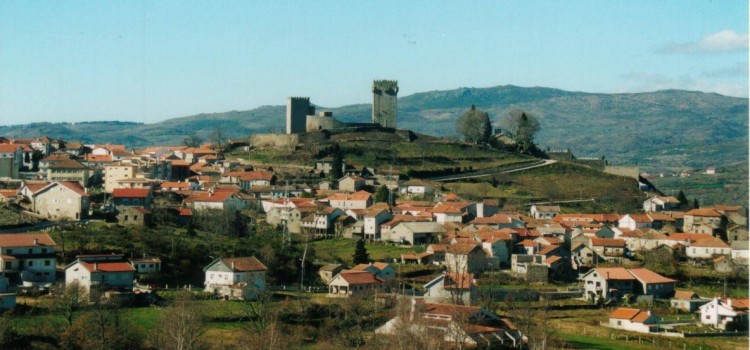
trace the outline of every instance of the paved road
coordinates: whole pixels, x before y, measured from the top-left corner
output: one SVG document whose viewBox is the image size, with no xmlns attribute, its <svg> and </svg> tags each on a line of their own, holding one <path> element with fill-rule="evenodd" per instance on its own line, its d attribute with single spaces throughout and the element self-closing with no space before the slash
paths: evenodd
<svg viewBox="0 0 750 350">
<path fill-rule="evenodd" d="M 444 176 L 428 179 L 434 181 L 448 181 L 465 179 L 476 178 L 491 176 L 499 174 L 504 174 L 518 172 L 545 166 L 558 162 L 556 160 L 548 159 L 540 162 L 534 162 L 527 165 L 522 166 L 518 167 L 513 167 L 507 170 L 491 171 L 481 171 L 467 174 L 463 174 Z"/>
</svg>

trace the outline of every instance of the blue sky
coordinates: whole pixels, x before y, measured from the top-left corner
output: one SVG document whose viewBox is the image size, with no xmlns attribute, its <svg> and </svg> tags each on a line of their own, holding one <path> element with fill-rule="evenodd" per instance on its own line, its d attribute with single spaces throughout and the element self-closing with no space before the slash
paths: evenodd
<svg viewBox="0 0 750 350">
<path fill-rule="evenodd" d="M 714 92 L 734 96 L 748 96 L 748 1 L 409 1 L 312 1 L 308 2 L 262 1 L 0 1 L 0 124 L 52 121 L 121 120 L 151 122 L 199 113 L 251 109 L 261 105 L 283 105 L 287 96 L 309 96 L 315 104 L 331 107 L 369 102 L 371 79 L 399 79 L 400 96 L 431 90 L 502 85 L 541 86 L 588 92 L 638 92 L 672 88 Z"/>
</svg>

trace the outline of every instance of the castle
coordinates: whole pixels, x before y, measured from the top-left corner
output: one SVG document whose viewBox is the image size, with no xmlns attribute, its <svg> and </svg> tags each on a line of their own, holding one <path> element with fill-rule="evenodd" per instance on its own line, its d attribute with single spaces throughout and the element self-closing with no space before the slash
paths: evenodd
<svg viewBox="0 0 750 350">
<path fill-rule="evenodd" d="M 286 134 L 297 134 L 322 130 L 330 130 L 359 127 L 379 127 L 396 129 L 397 123 L 397 104 L 398 82 L 394 80 L 374 80 L 372 87 L 373 98 L 372 117 L 372 123 L 345 123 L 334 118 L 332 112 L 326 111 L 316 113 L 315 107 L 311 105 L 309 97 L 287 97 L 286 120 Z"/>
</svg>

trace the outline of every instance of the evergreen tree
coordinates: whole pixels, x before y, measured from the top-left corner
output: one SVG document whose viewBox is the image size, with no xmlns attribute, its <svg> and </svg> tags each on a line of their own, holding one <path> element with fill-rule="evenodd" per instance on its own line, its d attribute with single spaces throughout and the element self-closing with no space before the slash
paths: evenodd
<svg viewBox="0 0 750 350">
<path fill-rule="evenodd" d="M 366 240 L 362 239 L 358 241 L 357 241 L 354 254 L 353 255 L 353 260 L 354 264 L 365 264 L 369 262 L 369 255 L 366 249 L 365 245 L 365 241 Z"/>
<path fill-rule="evenodd" d="M 376 191 L 374 195 L 374 202 L 377 203 L 388 203 L 390 206 L 389 199 L 389 191 L 386 185 L 381 185 Z"/>
<path fill-rule="evenodd" d="M 697 209 L 700 208 L 699 202 L 697 198 L 694 198 L 693 203 L 693 209 Z"/>
<path fill-rule="evenodd" d="M 335 181 L 343 177 L 343 159 L 339 145 L 336 142 L 333 146 L 332 151 L 333 160 L 332 164 L 332 168 L 330 172 L 331 179 Z"/>
<path fill-rule="evenodd" d="M 680 207 L 684 209 L 687 208 L 689 203 L 687 198 L 683 190 L 680 190 L 678 194 L 676 199 L 679 201 L 680 205 Z"/>
<path fill-rule="evenodd" d="M 473 104 L 470 109 L 463 113 L 458 119 L 456 123 L 456 126 L 459 132 L 463 135 L 465 140 L 473 143 L 488 142 L 492 131 L 492 127 L 488 113 L 479 109 L 478 110 Z"/>
<path fill-rule="evenodd" d="M 236 237 L 242 237 L 246 236 L 248 231 L 247 228 L 247 224 L 243 216 L 240 212 L 236 210 L 234 218 L 232 221 L 231 226 L 233 230 Z"/>
<path fill-rule="evenodd" d="M 191 219 L 188 223 L 186 230 L 186 234 L 190 237 L 192 237 L 196 236 L 196 231 L 192 220 Z"/>
</svg>

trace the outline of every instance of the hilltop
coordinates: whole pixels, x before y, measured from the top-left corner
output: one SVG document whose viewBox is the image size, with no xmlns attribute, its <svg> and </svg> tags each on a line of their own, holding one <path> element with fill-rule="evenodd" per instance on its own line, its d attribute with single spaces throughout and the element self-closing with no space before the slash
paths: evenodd
<svg viewBox="0 0 750 350">
<path fill-rule="evenodd" d="M 487 88 L 461 88 L 452 90 L 417 93 L 399 98 L 399 127 L 428 135 L 455 137 L 455 120 L 471 103 L 489 112 L 496 126 L 506 112 L 514 108 L 520 108 L 535 114 L 543 125 L 538 137 L 538 144 L 555 149 L 570 149 L 580 156 L 606 156 L 612 163 L 635 163 L 652 166 L 684 166 L 696 168 L 747 161 L 748 125 L 748 99 L 723 96 L 713 93 L 671 90 L 642 93 L 610 94 L 575 92 L 539 87 L 528 88 L 507 85 Z M 264 106 L 248 111 L 233 111 L 222 113 L 200 114 L 148 124 L 117 122 L 69 123 L 41 123 L 0 127 L 0 135 L 7 137 L 23 137 L 48 136 L 95 143 L 121 143 L 133 147 L 156 144 L 180 144 L 185 135 L 193 133 L 206 137 L 218 125 L 228 137 L 245 137 L 249 134 L 283 130 L 285 106 Z M 333 108 L 318 107 L 318 110 L 330 110 L 342 121 L 361 122 L 370 120 L 371 107 L 368 103 Z"/>
</svg>

